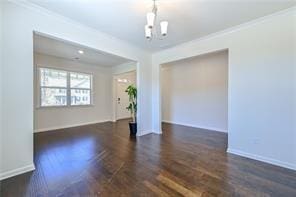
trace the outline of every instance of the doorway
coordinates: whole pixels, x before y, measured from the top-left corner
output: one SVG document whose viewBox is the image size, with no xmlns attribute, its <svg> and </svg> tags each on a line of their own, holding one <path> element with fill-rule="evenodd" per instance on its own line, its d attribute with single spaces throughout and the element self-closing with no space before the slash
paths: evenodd
<svg viewBox="0 0 296 197">
<path fill-rule="evenodd" d="M 162 122 L 165 123 L 187 126 L 210 131 L 217 131 L 227 133 L 228 129 L 228 50 L 221 50 L 223 51 L 218 51 L 172 62 L 161 65 L 161 93 L 162 107 L 161 112 Z"/>
<path fill-rule="evenodd" d="M 34 78 L 32 79 L 34 84 L 34 106 L 33 110 L 34 114 L 34 132 L 42 132 L 63 129 L 85 125 L 112 121 L 113 111 L 113 80 L 114 75 L 119 75 L 118 79 L 122 81 L 121 85 L 129 84 L 129 82 L 135 84 L 136 73 L 135 71 L 138 65 L 136 61 L 128 59 L 101 51 L 68 41 L 38 33 L 33 33 L 34 55 Z M 119 113 L 121 118 L 127 117 L 122 109 Z M 127 102 L 122 92 L 120 98 Z M 118 89 L 124 89 L 124 87 L 118 87 Z M 134 79 L 128 75 L 134 76 Z"/>
<path fill-rule="evenodd" d="M 115 101 L 115 106 L 114 115 L 115 115 L 114 119 L 115 121 L 117 120 L 131 118 L 131 113 L 126 109 L 129 104 L 129 98 L 126 92 L 125 92 L 128 87 L 128 86 L 132 85 L 136 86 L 136 70 L 132 71 L 115 75 L 114 76 L 114 83 L 115 93 L 114 97 Z"/>
</svg>

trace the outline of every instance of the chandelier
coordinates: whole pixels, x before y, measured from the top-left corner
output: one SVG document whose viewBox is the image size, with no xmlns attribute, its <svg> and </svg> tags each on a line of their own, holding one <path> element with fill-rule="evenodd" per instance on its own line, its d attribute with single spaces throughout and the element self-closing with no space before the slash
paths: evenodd
<svg viewBox="0 0 296 197">
<path fill-rule="evenodd" d="M 158 31 L 154 28 L 157 16 L 157 11 L 156 0 L 153 0 L 153 4 L 152 11 L 148 13 L 147 14 L 147 25 L 145 25 L 145 36 L 147 40 L 151 41 L 153 37 L 158 37 L 157 33 Z M 168 21 L 161 21 L 160 24 L 160 29 L 161 37 L 165 37 L 167 34 L 168 25 Z"/>
</svg>

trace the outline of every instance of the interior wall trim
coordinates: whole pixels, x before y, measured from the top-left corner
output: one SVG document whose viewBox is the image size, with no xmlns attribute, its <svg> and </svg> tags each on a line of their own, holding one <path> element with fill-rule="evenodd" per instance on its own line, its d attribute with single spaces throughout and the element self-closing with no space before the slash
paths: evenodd
<svg viewBox="0 0 296 197">
<path fill-rule="evenodd" d="M 251 159 L 257 160 L 262 162 L 271 164 L 277 166 L 293 170 L 296 170 L 296 164 L 291 163 L 278 160 L 262 156 L 249 153 L 235 149 L 228 148 L 227 151 L 227 153 L 229 153 L 244 157 Z"/>
<path fill-rule="evenodd" d="M 276 17 L 282 16 L 288 14 L 295 14 L 296 10 L 296 6 L 295 6 L 282 10 L 278 11 L 274 13 L 264 16 L 258 18 L 241 24 L 216 32 L 212 33 L 208 35 L 182 43 L 173 47 L 152 53 L 155 54 L 160 53 L 173 49 L 177 47 L 186 47 L 191 45 L 195 45 L 201 42 L 208 40 L 215 39 L 213 38 L 224 36 L 248 28 L 258 24 L 263 23 Z M 177 59 L 173 61 L 177 61 L 179 59 Z M 167 62 L 162 62 L 165 63 Z"/>
<path fill-rule="evenodd" d="M 27 165 L 16 169 L 10 170 L 6 172 L 1 173 L 0 176 L 0 181 L 8 178 L 22 174 L 28 172 L 35 170 L 35 166 L 32 162 L 32 164 Z"/>
<path fill-rule="evenodd" d="M 162 122 L 166 123 L 179 125 L 191 127 L 196 128 L 203 129 L 207 130 L 220 132 L 227 133 L 227 130 L 219 128 L 213 127 L 204 126 L 200 125 L 192 124 L 185 123 L 172 121 L 166 120 L 162 120 Z"/>
<path fill-rule="evenodd" d="M 75 124 L 66 125 L 54 127 L 49 127 L 45 128 L 37 129 L 34 130 L 34 133 L 44 132 L 54 130 L 63 129 L 75 127 L 81 126 L 94 124 L 107 122 L 111 122 L 114 120 L 108 119 L 104 120 L 101 120 L 97 121 L 87 122 Z"/>
<path fill-rule="evenodd" d="M 136 135 L 140 137 L 141 136 L 147 135 L 153 133 L 153 131 L 142 131 Z"/>
</svg>

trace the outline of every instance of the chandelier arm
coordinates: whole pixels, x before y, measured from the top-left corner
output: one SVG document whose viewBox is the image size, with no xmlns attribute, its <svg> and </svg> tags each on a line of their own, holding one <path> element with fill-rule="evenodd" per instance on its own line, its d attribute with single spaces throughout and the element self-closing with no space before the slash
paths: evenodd
<svg viewBox="0 0 296 197">
<path fill-rule="evenodd" d="M 156 15 L 157 11 L 156 0 L 153 0 L 153 6 L 152 13 L 153 11 Z"/>
<path fill-rule="evenodd" d="M 160 37 L 156 27 L 155 26 L 156 22 L 157 24 L 157 14 L 158 8 L 157 10 L 156 0 L 151 0 L 153 1 L 153 5 L 152 10 L 151 12 L 155 15 L 153 16 L 152 14 L 152 18 L 150 21 L 153 20 L 153 21 L 148 27 L 149 28 L 150 28 L 150 36 L 146 36 L 146 38 L 150 41 L 154 40 L 153 39 L 153 38 L 159 40 L 163 40 L 163 36 L 167 35 L 165 34 L 167 33 L 163 34 L 162 32 L 162 28 L 160 31 L 161 31 L 160 34 L 161 35 Z M 148 20 L 148 13 L 147 16 L 148 25 L 149 24 L 149 20 L 151 18 L 150 14 L 149 17 L 150 17 Z M 145 34 L 146 32 L 146 31 L 145 29 Z M 147 26 L 144 27 L 146 28 Z"/>
</svg>

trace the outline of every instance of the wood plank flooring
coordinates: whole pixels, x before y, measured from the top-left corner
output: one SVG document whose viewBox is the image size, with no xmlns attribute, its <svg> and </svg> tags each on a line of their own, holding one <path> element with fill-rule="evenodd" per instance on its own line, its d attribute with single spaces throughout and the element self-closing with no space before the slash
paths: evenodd
<svg viewBox="0 0 296 197">
<path fill-rule="evenodd" d="M 296 197 L 296 172 L 260 162 L 225 153 L 227 142 L 227 134 L 170 124 L 163 124 L 163 135 L 150 134 L 139 138 L 130 138 L 127 119 L 114 123 L 104 123 L 34 134 L 35 161 L 36 171 L 28 173 L 1 181 L 0 197 L 37 196 L 68 196 L 72 197 L 81 196 L 192 196 L 248 196 L 252 197 L 263 196 Z"/>
</svg>

